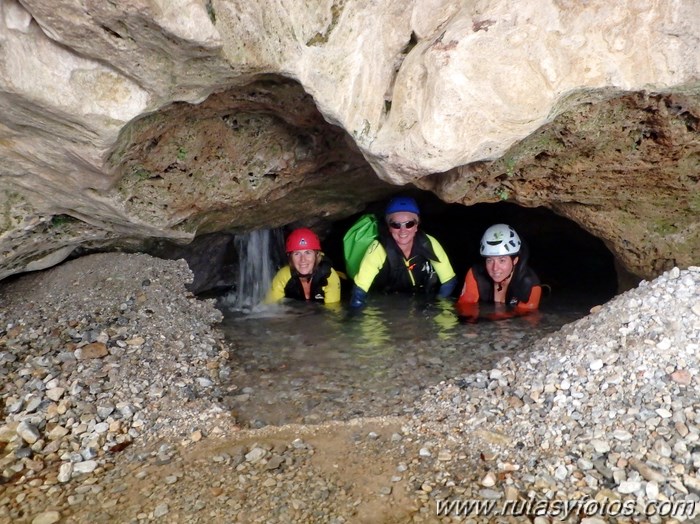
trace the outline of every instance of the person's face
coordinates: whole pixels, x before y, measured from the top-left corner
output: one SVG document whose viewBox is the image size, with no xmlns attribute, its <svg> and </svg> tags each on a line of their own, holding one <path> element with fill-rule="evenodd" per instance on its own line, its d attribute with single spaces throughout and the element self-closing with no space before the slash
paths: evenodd
<svg viewBox="0 0 700 524">
<path fill-rule="evenodd" d="M 511 273 L 515 264 L 517 264 L 518 257 L 512 258 L 509 256 L 491 256 L 486 258 L 485 263 L 487 272 L 494 282 L 499 283 L 505 280 Z"/>
<path fill-rule="evenodd" d="M 411 245 L 418 229 L 418 216 L 413 213 L 407 212 L 399 212 L 389 215 L 387 221 L 391 235 L 399 247 Z"/>
<path fill-rule="evenodd" d="M 291 262 L 295 270 L 301 275 L 308 275 L 312 273 L 316 262 L 316 251 L 312 250 L 297 250 L 292 252 L 290 256 Z"/>
</svg>

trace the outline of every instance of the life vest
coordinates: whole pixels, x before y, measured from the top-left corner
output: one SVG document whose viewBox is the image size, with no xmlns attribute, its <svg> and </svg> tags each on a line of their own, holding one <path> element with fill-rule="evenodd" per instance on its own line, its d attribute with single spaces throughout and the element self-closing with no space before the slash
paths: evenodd
<svg viewBox="0 0 700 524">
<path fill-rule="evenodd" d="M 527 255 L 522 248 L 519 260 L 513 271 L 513 275 L 507 289 L 506 296 L 506 304 L 513 307 L 520 302 L 526 303 L 529 301 L 533 286 L 541 285 L 539 279 L 533 270 L 527 264 Z M 484 263 L 473 265 L 473 274 L 478 286 L 479 294 L 479 302 L 494 303 L 494 288 L 495 284 L 488 274 Z"/>
<path fill-rule="evenodd" d="M 403 253 L 388 232 L 380 230 L 379 240 L 387 254 L 386 261 L 375 279 L 375 285 L 386 292 L 411 292 L 416 293 L 421 292 L 430 293 L 435 290 L 439 280 L 431 262 L 440 262 L 435 253 L 431 241 L 423 231 L 417 231 L 414 239 L 410 259 L 410 264 L 407 268 Z"/>
<path fill-rule="evenodd" d="M 318 263 L 311 276 L 310 283 L 310 301 L 315 301 L 323 303 L 325 299 L 325 293 L 323 288 L 328 285 L 328 278 L 331 274 L 332 262 L 324 257 Z M 285 297 L 305 301 L 306 298 L 299 273 L 290 264 L 290 271 L 291 277 L 284 287 Z"/>
</svg>

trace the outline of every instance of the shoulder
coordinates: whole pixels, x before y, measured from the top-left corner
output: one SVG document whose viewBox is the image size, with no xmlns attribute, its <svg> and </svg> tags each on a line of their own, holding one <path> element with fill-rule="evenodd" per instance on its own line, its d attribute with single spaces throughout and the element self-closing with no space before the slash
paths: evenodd
<svg viewBox="0 0 700 524">
<path fill-rule="evenodd" d="M 377 250 L 384 251 L 385 249 L 384 245 L 383 244 L 379 239 L 374 239 L 368 247 L 366 252 L 373 252 Z"/>
<path fill-rule="evenodd" d="M 426 233 L 423 233 L 423 234 L 433 247 L 433 248 L 442 249 L 442 247 L 439 241 L 434 237 L 433 236 Z"/>
<path fill-rule="evenodd" d="M 435 252 L 441 255 L 445 255 L 446 251 L 441 244 L 436 238 L 429 234 L 425 234 L 426 241 Z"/>
<path fill-rule="evenodd" d="M 278 271 L 275 275 L 274 280 L 277 281 L 286 281 L 290 279 L 291 277 L 291 269 L 289 265 L 286 265 L 278 270 Z"/>
<path fill-rule="evenodd" d="M 333 270 L 332 265 L 332 261 L 324 255 L 321 255 L 321 259 L 319 261 L 316 270 L 320 276 L 326 277 L 331 274 Z"/>
<path fill-rule="evenodd" d="M 365 256 L 375 257 L 379 257 L 386 256 L 387 251 L 384 245 L 376 238 L 369 246 L 367 249 Z"/>
<path fill-rule="evenodd" d="M 526 265 L 521 268 L 520 275 L 520 279 L 525 285 L 532 286 L 539 285 L 540 281 L 537 275 L 533 269 L 530 266 Z"/>
<path fill-rule="evenodd" d="M 470 272 L 475 281 L 485 281 L 489 282 L 490 278 L 483 263 L 478 263 L 471 266 L 472 267 L 469 269 L 468 276 Z"/>
<path fill-rule="evenodd" d="M 426 248 L 432 260 L 446 265 L 450 265 L 449 257 L 444 249 L 436 238 L 428 234 L 424 234 L 424 243 L 426 244 Z"/>
</svg>

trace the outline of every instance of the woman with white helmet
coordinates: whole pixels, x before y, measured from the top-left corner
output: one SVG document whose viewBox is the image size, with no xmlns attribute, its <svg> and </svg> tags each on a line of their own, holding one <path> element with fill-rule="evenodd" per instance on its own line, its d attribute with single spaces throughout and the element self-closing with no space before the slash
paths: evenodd
<svg viewBox="0 0 700 524">
<path fill-rule="evenodd" d="M 509 305 L 509 314 L 498 314 L 492 318 L 505 318 L 538 310 L 541 293 L 541 287 L 537 275 L 527 264 L 528 253 L 525 245 L 512 227 L 506 224 L 494 224 L 485 231 L 480 242 L 480 254 L 484 259 L 483 263 L 474 265 L 467 273 L 463 289 L 456 305 L 461 317 L 477 318 L 479 302 Z"/>
</svg>

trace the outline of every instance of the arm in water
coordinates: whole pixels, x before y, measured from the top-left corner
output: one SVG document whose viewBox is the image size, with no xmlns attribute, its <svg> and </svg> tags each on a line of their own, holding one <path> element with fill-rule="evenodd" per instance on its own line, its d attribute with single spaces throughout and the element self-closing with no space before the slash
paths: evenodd
<svg viewBox="0 0 700 524">
<path fill-rule="evenodd" d="M 536 323 L 539 317 L 537 316 L 539 299 L 541 294 L 541 288 L 538 286 L 534 286 L 531 292 L 530 298 L 527 303 L 520 302 L 514 307 L 508 307 L 502 304 L 495 304 L 496 311 L 484 314 L 480 314 L 480 310 L 479 303 L 475 303 L 457 302 L 456 307 L 458 316 L 461 322 L 470 323 L 476 323 L 481 320 L 484 321 L 490 321 L 503 320 L 517 317 L 528 316 Z"/>
<path fill-rule="evenodd" d="M 282 300 L 285 296 L 285 287 L 291 276 L 291 271 L 289 266 L 285 266 L 277 272 L 272 281 L 271 286 L 267 293 L 263 302 L 265 304 L 271 304 Z"/>
<path fill-rule="evenodd" d="M 441 284 L 437 294 L 438 298 L 445 298 L 449 297 L 452 293 L 456 285 L 457 281 L 456 277 L 452 277 L 452 278 Z"/>
<path fill-rule="evenodd" d="M 367 292 L 366 292 L 358 286 L 354 284 L 352 291 L 349 305 L 351 309 L 358 309 L 364 307 L 366 303 Z"/>
<path fill-rule="evenodd" d="M 341 287 L 340 278 L 338 274 L 335 270 L 331 269 L 331 272 L 327 280 L 327 284 L 324 288 L 324 302 L 326 305 L 339 303 L 341 299 Z"/>
</svg>

